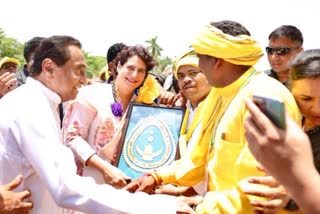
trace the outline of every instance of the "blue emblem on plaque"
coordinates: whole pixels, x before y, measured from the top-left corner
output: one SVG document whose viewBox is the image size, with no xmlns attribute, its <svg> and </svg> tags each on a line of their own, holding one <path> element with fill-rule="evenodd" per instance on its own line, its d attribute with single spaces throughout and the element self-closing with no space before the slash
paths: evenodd
<svg viewBox="0 0 320 214">
<path fill-rule="evenodd" d="M 176 159 L 177 145 L 183 113 L 183 110 L 176 111 L 174 116 L 179 118 L 179 124 L 168 112 L 172 112 L 166 108 L 137 106 L 133 106 L 129 123 L 127 128 L 118 166 L 126 174 L 133 179 L 137 178 L 142 174 L 152 171 L 157 168 L 171 164 Z M 143 111 L 144 117 L 139 114 L 141 110 L 135 110 L 134 107 L 146 108 L 146 111 Z M 150 108 L 153 110 L 150 112 Z"/>
</svg>

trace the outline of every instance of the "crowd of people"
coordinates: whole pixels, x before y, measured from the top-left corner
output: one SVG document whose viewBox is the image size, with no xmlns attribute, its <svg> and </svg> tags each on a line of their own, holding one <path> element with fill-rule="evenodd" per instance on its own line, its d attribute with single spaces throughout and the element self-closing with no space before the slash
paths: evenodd
<svg viewBox="0 0 320 214">
<path fill-rule="evenodd" d="M 208 23 L 196 36 L 184 54 L 176 58 L 173 64 L 164 69 L 165 77 L 151 72 L 156 65 L 151 54 L 141 45 L 130 46 L 117 42 L 108 49 L 107 64 L 99 73 L 100 81 L 89 84 L 86 75 L 86 64 L 79 40 L 69 36 L 34 37 L 25 44 L 24 53 L 26 64 L 19 72 L 20 62 L 16 59 L 6 55 L 0 62 L 0 183 L 0 213 L 317 213 L 320 208 L 317 202 L 320 162 L 319 148 L 320 124 L 320 93 L 316 85 L 320 83 L 320 49 L 303 50 L 303 35 L 297 27 L 290 25 L 282 25 L 270 33 L 268 46 L 264 50 L 243 25 L 235 21 L 223 20 Z M 132 180 L 114 164 L 120 149 L 120 139 L 123 134 L 130 102 L 137 102 L 147 105 L 165 105 L 169 108 L 176 106 L 185 108 L 178 144 L 179 158 L 169 165 L 158 168 Z M 282 100 L 286 111 L 286 129 L 279 128 L 263 113 L 252 99 L 255 93 Z M 264 71 L 255 70 L 255 65 L 266 52 L 271 69 Z"/>
</svg>

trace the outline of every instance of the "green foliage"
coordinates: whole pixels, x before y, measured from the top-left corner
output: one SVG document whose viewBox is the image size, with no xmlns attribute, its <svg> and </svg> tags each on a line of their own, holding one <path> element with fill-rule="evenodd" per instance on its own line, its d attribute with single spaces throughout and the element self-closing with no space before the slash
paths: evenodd
<svg viewBox="0 0 320 214">
<path fill-rule="evenodd" d="M 1 59 L 6 56 L 8 57 L 12 57 L 18 59 L 20 63 L 20 65 L 23 65 L 25 62 L 23 55 L 23 49 L 24 45 L 23 44 L 19 42 L 14 38 L 7 37 L 4 31 L 0 28 L 0 59 Z"/>
<path fill-rule="evenodd" d="M 83 50 L 86 61 L 88 67 L 87 68 L 87 77 L 90 78 L 97 77 L 99 72 L 106 64 L 106 58 L 102 56 L 91 56 L 86 52 L 84 51 Z"/>
<path fill-rule="evenodd" d="M 162 72 L 167 65 L 172 64 L 172 62 L 171 58 L 167 57 L 168 56 L 164 57 L 161 56 L 161 52 L 163 49 L 158 45 L 157 40 L 157 36 L 155 37 L 145 41 L 147 44 L 147 49 L 152 55 L 156 62 L 156 65 L 154 69 L 154 72 L 158 73 L 162 73 Z"/>
<path fill-rule="evenodd" d="M 170 59 L 167 55 L 166 57 L 162 57 L 159 61 L 156 68 L 156 72 L 158 73 L 162 73 L 166 66 L 171 64 L 173 63 L 171 57 Z"/>
<path fill-rule="evenodd" d="M 151 40 L 146 40 L 145 42 L 150 45 L 147 46 L 147 50 L 151 53 L 155 60 L 158 60 L 160 58 L 161 54 L 161 52 L 163 49 L 158 45 L 156 39 L 157 41 L 157 36 L 154 38 L 149 39 Z"/>
<path fill-rule="evenodd" d="M 18 59 L 21 65 L 26 64 L 23 56 L 23 52 L 24 44 L 19 42 L 16 38 L 7 37 L 3 29 L 0 28 L 0 59 L 6 56 L 11 57 Z M 162 57 L 161 54 L 162 49 L 157 42 L 157 36 L 146 41 L 147 45 L 147 50 L 150 51 L 156 62 L 156 66 L 155 67 L 154 72 L 158 73 L 162 73 L 163 70 L 167 65 L 172 64 L 172 60 L 168 57 Z M 87 52 L 83 50 L 88 67 L 87 72 L 88 78 L 92 78 L 97 77 L 99 72 L 106 64 L 106 60 L 104 56 L 92 56 Z"/>
<path fill-rule="evenodd" d="M 15 38 L 7 37 L 3 29 L 0 28 L 0 60 L 4 57 L 6 56 L 15 58 L 19 60 L 21 66 L 26 63 L 23 56 L 23 52 L 24 44 L 18 42 Z M 91 56 L 86 52 L 84 50 L 84 53 L 88 67 L 88 71 L 87 75 L 89 79 L 93 77 L 98 76 L 99 71 L 106 65 L 106 61 L 105 57 L 101 56 Z"/>
</svg>

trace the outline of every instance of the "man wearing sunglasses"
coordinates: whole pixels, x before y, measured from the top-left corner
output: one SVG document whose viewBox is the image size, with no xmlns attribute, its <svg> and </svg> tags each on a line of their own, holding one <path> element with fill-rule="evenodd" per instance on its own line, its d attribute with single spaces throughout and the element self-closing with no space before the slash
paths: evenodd
<svg viewBox="0 0 320 214">
<path fill-rule="evenodd" d="M 271 69 L 267 71 L 268 75 L 276 79 L 282 83 L 287 86 L 289 75 L 289 69 L 288 67 L 290 62 L 299 52 L 303 50 L 303 36 L 301 32 L 297 27 L 290 25 L 282 25 L 270 33 L 269 38 L 269 44 L 267 48 L 266 46 L 266 51 Z"/>
</svg>

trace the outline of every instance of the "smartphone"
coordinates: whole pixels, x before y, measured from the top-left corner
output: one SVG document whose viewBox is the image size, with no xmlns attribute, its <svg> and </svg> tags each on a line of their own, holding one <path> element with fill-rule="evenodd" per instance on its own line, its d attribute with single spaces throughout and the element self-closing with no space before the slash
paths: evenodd
<svg viewBox="0 0 320 214">
<path fill-rule="evenodd" d="M 266 116 L 279 128 L 283 129 L 283 131 L 286 127 L 285 116 L 285 106 L 283 100 L 280 99 L 275 97 L 271 97 L 266 95 L 256 94 L 253 95 L 253 100 L 255 103 Z"/>
</svg>

